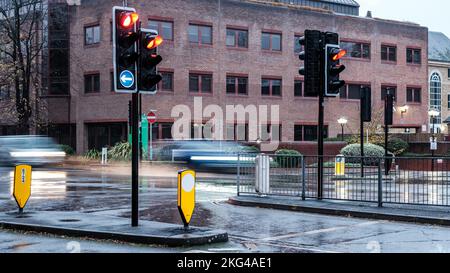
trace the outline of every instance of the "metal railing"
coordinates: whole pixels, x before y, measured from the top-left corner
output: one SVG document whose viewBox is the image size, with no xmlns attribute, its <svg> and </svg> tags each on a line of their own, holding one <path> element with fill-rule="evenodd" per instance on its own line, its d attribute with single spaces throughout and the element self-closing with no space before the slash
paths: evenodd
<svg viewBox="0 0 450 273">
<path fill-rule="evenodd" d="M 324 156 L 323 160 L 324 164 L 323 173 L 323 186 L 322 199 L 378 203 L 379 207 L 385 204 L 400 204 L 438 206 L 450 206 L 450 158 L 444 157 L 435 157 L 419 158 L 413 157 L 387 158 L 369 157 L 345 157 L 345 173 L 336 173 L 335 165 L 336 157 Z M 318 168 L 319 156 L 298 156 L 264 155 L 268 158 L 270 169 L 265 171 L 268 178 L 268 187 L 257 186 L 258 156 L 249 154 L 242 154 L 238 155 L 237 186 L 239 195 L 258 195 L 291 196 L 306 199 L 318 199 Z"/>
</svg>

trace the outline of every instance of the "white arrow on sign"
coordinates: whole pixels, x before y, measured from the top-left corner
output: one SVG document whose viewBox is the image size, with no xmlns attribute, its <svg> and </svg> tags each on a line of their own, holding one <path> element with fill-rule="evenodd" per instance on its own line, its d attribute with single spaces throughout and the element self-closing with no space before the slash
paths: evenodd
<svg viewBox="0 0 450 273">
<path fill-rule="evenodd" d="M 121 78 L 122 83 L 123 82 L 126 82 L 133 81 L 133 78 L 128 77 L 125 75 L 124 74 Z"/>
</svg>

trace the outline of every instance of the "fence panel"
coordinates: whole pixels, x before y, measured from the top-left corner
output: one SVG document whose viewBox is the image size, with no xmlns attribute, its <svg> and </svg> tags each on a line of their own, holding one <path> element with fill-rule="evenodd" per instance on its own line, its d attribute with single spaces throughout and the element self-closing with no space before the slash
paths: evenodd
<svg viewBox="0 0 450 273">
<path fill-rule="evenodd" d="M 367 202 L 382 204 L 394 204 L 440 206 L 450 206 L 450 158 L 443 157 L 415 158 L 410 157 L 388 158 L 390 165 L 385 165 L 387 158 L 355 157 L 345 157 L 345 168 L 340 173 L 336 173 L 336 157 L 325 157 L 322 158 L 324 163 L 323 174 L 323 199 L 332 200 Z M 251 154 L 240 154 L 239 158 L 237 179 L 238 183 L 238 194 L 252 194 L 301 197 L 303 199 L 316 199 L 318 195 L 318 164 L 320 156 L 306 156 L 266 155 L 270 167 L 267 171 L 269 187 L 263 190 L 256 191 L 257 177 L 257 158 L 261 155 Z M 389 168 L 387 173 L 385 167 Z"/>
</svg>

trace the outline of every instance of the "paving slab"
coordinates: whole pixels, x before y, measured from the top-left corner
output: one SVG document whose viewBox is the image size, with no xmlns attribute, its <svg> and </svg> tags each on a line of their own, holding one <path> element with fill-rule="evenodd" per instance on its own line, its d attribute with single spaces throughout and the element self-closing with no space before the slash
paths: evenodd
<svg viewBox="0 0 450 273">
<path fill-rule="evenodd" d="M 228 240 L 228 233 L 222 230 L 213 230 L 205 228 L 191 227 L 186 230 L 182 225 L 178 225 L 149 221 L 140 221 L 139 227 L 131 227 L 131 221 L 127 218 L 99 215 L 90 213 L 43 211 L 35 212 L 26 212 L 20 215 L 18 212 L 0 213 L 0 228 L 7 229 L 25 231 L 29 231 L 74 237 L 83 237 L 102 240 L 114 240 L 131 243 L 173 246 L 193 246 L 227 242 Z"/>
<path fill-rule="evenodd" d="M 313 213 L 338 216 L 383 220 L 394 221 L 418 223 L 435 225 L 450 226 L 450 207 L 413 206 L 386 204 L 379 208 L 377 204 L 356 202 L 305 200 L 299 198 L 283 197 L 270 197 L 248 196 L 237 196 L 229 199 L 228 203 L 241 206 L 254 207 L 294 211 L 308 213 Z"/>
</svg>

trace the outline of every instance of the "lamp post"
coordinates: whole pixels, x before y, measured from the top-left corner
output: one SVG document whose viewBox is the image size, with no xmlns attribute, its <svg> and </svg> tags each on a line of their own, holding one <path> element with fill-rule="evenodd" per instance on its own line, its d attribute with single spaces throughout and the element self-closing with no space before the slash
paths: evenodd
<svg viewBox="0 0 450 273">
<path fill-rule="evenodd" d="M 440 115 L 440 113 L 439 111 L 435 109 L 431 109 L 428 113 L 432 121 L 432 125 L 431 132 L 432 136 L 431 139 L 430 147 L 432 154 L 432 173 L 434 170 L 434 163 L 435 151 L 435 147 L 431 147 L 431 145 L 435 143 L 436 142 L 435 135 L 436 118 Z"/>
<path fill-rule="evenodd" d="M 343 143 L 345 141 L 344 136 L 344 129 L 345 125 L 349 122 L 348 121 L 346 118 L 342 117 L 343 118 L 338 119 L 338 122 L 341 126 L 342 131 L 342 135 L 341 135 Z"/>
</svg>

